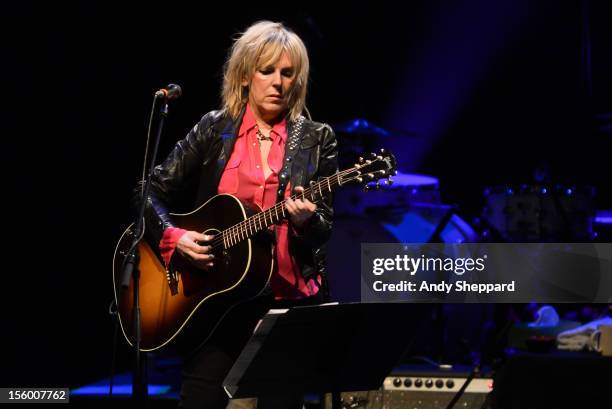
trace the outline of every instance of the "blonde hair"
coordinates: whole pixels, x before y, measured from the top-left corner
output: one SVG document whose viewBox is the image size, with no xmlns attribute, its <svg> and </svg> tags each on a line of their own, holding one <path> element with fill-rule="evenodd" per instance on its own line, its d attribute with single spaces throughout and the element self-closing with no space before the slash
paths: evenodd
<svg viewBox="0 0 612 409">
<path fill-rule="evenodd" d="M 289 119 L 294 120 L 298 118 L 305 107 L 309 69 L 309 61 L 305 45 L 299 37 L 280 23 L 261 21 L 252 25 L 234 42 L 224 67 L 224 76 L 221 96 L 223 108 L 233 119 L 237 119 L 248 99 L 248 86 L 241 85 L 246 78 L 249 82 L 257 69 L 276 63 L 285 51 L 294 65 L 296 77 L 287 97 Z"/>
</svg>

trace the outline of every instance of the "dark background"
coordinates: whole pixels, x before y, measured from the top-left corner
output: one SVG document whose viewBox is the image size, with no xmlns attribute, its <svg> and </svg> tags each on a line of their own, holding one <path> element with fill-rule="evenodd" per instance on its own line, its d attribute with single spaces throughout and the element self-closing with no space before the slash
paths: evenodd
<svg viewBox="0 0 612 409">
<path fill-rule="evenodd" d="M 554 182 L 597 187 L 596 208 L 612 209 L 612 185 L 609 181 L 612 149 L 612 16 L 604 1 L 472 1 L 422 1 L 394 4 L 303 6 L 286 3 L 252 6 L 167 3 L 163 6 L 132 6 L 127 3 L 89 2 L 78 5 L 11 3 L 4 6 L 3 47 L 5 97 L 3 146 L 4 236 L 5 240 L 2 321 L 2 386 L 75 386 L 108 375 L 113 327 L 107 309 L 112 297 L 111 262 L 116 240 L 130 221 L 129 198 L 141 170 L 147 120 L 154 91 L 172 81 L 183 86 L 184 96 L 172 105 L 160 153 L 162 157 L 206 112 L 218 106 L 221 69 L 233 36 L 258 19 L 283 21 L 301 36 L 308 47 L 312 65 L 308 105 L 314 119 L 335 125 L 359 117 L 393 131 L 387 145 L 394 147 L 402 170 L 438 176 L 444 203 L 456 204 L 467 221 L 480 212 L 483 188 L 490 185 L 533 182 L 534 168 L 545 163 Z M 119 366 L 125 368 L 127 353 L 122 345 Z"/>
</svg>

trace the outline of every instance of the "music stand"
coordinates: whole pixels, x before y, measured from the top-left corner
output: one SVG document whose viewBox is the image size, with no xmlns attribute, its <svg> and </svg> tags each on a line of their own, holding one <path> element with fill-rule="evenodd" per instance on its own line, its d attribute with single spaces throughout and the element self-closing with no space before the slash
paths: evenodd
<svg viewBox="0 0 612 409">
<path fill-rule="evenodd" d="M 340 392 L 378 389 L 414 338 L 425 316 L 424 311 L 432 307 L 425 304 L 391 303 L 350 303 L 297 307 L 286 310 L 272 310 L 265 316 L 229 372 L 223 384 L 231 398 L 241 398 L 272 395 L 280 391 L 298 394 L 332 392 L 332 407 L 340 409 Z"/>
</svg>

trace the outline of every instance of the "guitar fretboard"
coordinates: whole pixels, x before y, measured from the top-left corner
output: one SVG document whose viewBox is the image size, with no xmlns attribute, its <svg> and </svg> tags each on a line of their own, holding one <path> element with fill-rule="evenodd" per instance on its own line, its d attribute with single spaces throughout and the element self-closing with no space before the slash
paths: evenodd
<svg viewBox="0 0 612 409">
<path fill-rule="evenodd" d="M 245 240 L 277 223 L 289 215 L 285 207 L 286 199 L 269 208 L 250 217 L 221 232 L 221 234 L 214 238 L 212 244 L 213 250 L 221 247 L 225 249 L 229 248 Z M 326 194 L 332 192 L 336 186 L 340 186 L 357 178 L 363 173 L 359 169 L 363 166 L 357 165 L 355 167 L 337 173 L 331 176 L 323 178 L 319 181 L 306 188 L 302 193 L 292 195 L 290 199 L 307 199 L 314 203 L 320 202 Z"/>
</svg>

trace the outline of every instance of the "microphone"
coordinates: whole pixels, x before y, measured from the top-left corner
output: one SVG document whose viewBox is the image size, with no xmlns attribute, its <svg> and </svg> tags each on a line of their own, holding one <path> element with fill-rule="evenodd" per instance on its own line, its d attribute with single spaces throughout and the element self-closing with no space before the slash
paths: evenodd
<svg viewBox="0 0 612 409">
<path fill-rule="evenodd" d="M 167 88 L 163 88 L 159 90 L 155 93 L 155 97 L 160 98 L 166 99 L 167 100 L 171 100 L 179 98 L 182 94 L 182 90 L 180 86 L 172 83 L 167 86 Z"/>
</svg>

